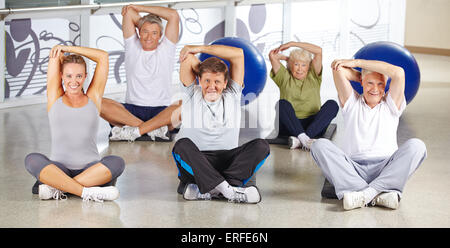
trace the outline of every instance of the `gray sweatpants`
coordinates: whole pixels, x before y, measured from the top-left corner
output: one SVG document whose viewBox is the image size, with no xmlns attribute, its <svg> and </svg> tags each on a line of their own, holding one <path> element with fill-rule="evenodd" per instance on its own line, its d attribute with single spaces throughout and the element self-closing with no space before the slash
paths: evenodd
<svg viewBox="0 0 450 248">
<path fill-rule="evenodd" d="M 32 188 L 32 192 L 37 195 L 38 191 L 38 186 L 43 183 L 39 182 L 39 177 L 41 170 L 50 164 L 53 164 L 63 171 L 67 175 L 72 178 L 78 175 L 90 167 L 98 163 L 100 163 L 107 167 L 110 171 L 112 176 L 111 181 L 101 186 L 109 186 L 114 185 L 116 180 L 123 172 L 125 168 L 125 164 L 124 160 L 120 157 L 112 155 L 106 156 L 98 161 L 94 161 L 88 164 L 82 169 L 78 170 L 74 170 L 68 169 L 65 165 L 58 162 L 50 160 L 49 158 L 42 154 L 38 153 L 31 153 L 26 156 L 25 161 L 25 166 L 28 172 L 32 175 L 38 180 Z"/>
<path fill-rule="evenodd" d="M 314 160 L 321 169 L 324 175 L 330 183 L 334 185 L 338 199 L 342 199 L 345 192 L 361 191 L 365 189 L 369 186 L 381 192 L 397 192 L 400 197 L 407 180 L 411 174 L 415 171 L 427 156 L 426 146 L 421 140 L 414 138 L 408 140 L 398 148 L 398 150 L 389 157 L 384 159 L 356 161 L 353 160 L 339 148 L 329 140 L 325 139 L 319 139 L 314 142 L 311 147 L 311 153 Z"/>
</svg>

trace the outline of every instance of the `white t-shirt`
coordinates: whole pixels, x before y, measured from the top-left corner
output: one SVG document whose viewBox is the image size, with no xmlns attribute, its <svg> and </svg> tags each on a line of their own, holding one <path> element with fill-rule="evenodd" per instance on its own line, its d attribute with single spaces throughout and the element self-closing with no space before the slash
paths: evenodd
<svg viewBox="0 0 450 248">
<path fill-rule="evenodd" d="M 345 125 L 344 140 L 341 147 L 345 153 L 349 155 L 355 161 L 361 160 L 385 158 L 389 157 L 398 149 L 397 140 L 397 130 L 399 118 L 406 107 L 406 102 L 404 99 L 399 111 L 389 92 L 386 95 L 379 104 L 372 109 L 366 104 L 363 96 L 354 91 L 347 101 L 342 109 L 343 116 Z"/>
<path fill-rule="evenodd" d="M 167 106 L 171 104 L 171 91 L 172 75 L 174 68 L 174 60 L 177 46 L 165 37 L 164 37 L 156 49 L 152 51 L 144 51 L 141 45 L 137 34 L 134 35 L 125 40 L 125 62 L 127 86 L 126 97 L 126 103 L 142 106 L 149 106 L 153 107 L 160 106 Z"/>
<path fill-rule="evenodd" d="M 181 113 L 182 123 L 177 139 L 184 138 L 189 138 L 198 147 L 200 151 L 229 150 L 238 147 L 239 135 L 241 120 L 241 107 L 240 107 L 242 88 L 238 83 L 230 80 L 227 88 L 222 93 L 221 97 L 214 102 L 208 102 L 203 98 L 201 86 L 193 84 L 187 87 L 182 86 L 183 90 L 182 105 Z"/>
</svg>

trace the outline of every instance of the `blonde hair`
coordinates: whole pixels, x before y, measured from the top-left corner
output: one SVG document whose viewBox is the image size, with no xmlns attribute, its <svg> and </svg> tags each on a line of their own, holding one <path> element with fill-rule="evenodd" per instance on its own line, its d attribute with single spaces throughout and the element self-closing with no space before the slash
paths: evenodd
<svg viewBox="0 0 450 248">
<path fill-rule="evenodd" d="M 62 58 L 60 70 L 63 72 L 64 66 L 67 64 L 73 63 L 76 64 L 80 64 L 84 66 L 86 72 L 86 63 L 83 57 L 79 55 L 75 54 L 70 54 L 72 55 L 65 56 Z"/>
<path fill-rule="evenodd" d="M 163 26 L 161 18 L 159 16 L 152 14 L 147 14 L 139 19 L 138 25 L 138 29 L 140 30 L 142 26 L 143 26 L 145 22 L 148 22 L 152 24 L 157 24 L 160 28 L 161 36 L 163 32 Z"/>
<path fill-rule="evenodd" d="M 313 57 L 312 53 L 304 49 L 298 48 L 299 49 L 295 49 L 290 52 L 289 59 L 290 60 L 292 61 L 297 60 L 305 61 L 305 62 L 309 63 L 312 61 Z"/>
</svg>

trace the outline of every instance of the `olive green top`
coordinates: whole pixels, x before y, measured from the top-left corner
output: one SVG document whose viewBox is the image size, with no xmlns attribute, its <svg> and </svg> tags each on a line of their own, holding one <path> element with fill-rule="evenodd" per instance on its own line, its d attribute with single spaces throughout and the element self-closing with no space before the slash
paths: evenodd
<svg viewBox="0 0 450 248">
<path fill-rule="evenodd" d="M 315 114 L 320 110 L 321 105 L 320 92 L 320 88 L 322 80 L 322 73 L 316 74 L 313 66 L 311 65 L 306 77 L 302 80 L 299 80 L 293 77 L 291 73 L 281 63 L 280 68 L 276 74 L 271 69 L 270 76 L 280 89 L 280 99 L 285 99 L 291 103 L 295 111 L 297 118 L 303 119 Z"/>
</svg>

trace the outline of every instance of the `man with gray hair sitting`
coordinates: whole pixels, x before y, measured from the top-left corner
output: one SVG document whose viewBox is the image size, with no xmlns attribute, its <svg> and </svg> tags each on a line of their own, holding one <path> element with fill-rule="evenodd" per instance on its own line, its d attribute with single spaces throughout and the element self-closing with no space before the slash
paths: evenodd
<svg viewBox="0 0 450 248">
<path fill-rule="evenodd" d="M 172 113 L 178 111 L 182 101 L 172 103 L 170 87 L 175 62 L 176 44 L 179 38 L 179 16 L 176 10 L 164 7 L 152 6 L 129 5 L 122 8 L 122 27 L 125 44 L 125 63 L 127 87 L 125 103 L 119 103 L 111 99 L 103 98 L 101 116 L 113 126 L 110 140 L 126 140 L 133 141 L 142 135 L 148 134 L 153 141 L 157 138 L 168 140 L 168 131 L 175 128 L 180 118 L 172 118 Z M 167 23 L 163 39 L 163 26 L 161 18 L 166 19 Z M 139 12 L 150 13 L 143 17 L 139 16 Z M 175 113 L 173 116 L 180 116 Z"/>
<path fill-rule="evenodd" d="M 320 89 L 322 78 L 322 51 L 321 47 L 309 43 L 301 42 L 289 42 L 269 52 L 269 58 L 272 65 L 270 76 L 280 89 L 280 101 L 278 102 L 279 120 L 279 136 L 289 136 L 289 146 L 291 150 L 300 147 L 308 151 L 314 139 L 323 135 L 332 120 L 336 116 L 339 109 L 337 103 L 333 100 L 329 100 L 321 106 Z M 289 58 L 279 52 L 292 47 L 298 47 L 290 52 Z M 287 61 L 287 70 L 280 61 L 282 60 Z"/>
<path fill-rule="evenodd" d="M 344 133 L 342 146 L 338 147 L 329 140 L 325 139 L 318 139 L 311 145 L 311 155 L 329 182 L 334 185 L 338 199 L 343 199 L 343 209 L 348 210 L 364 207 L 370 204 L 397 210 L 402 192 L 407 180 L 419 166 L 426 157 L 426 146 L 421 140 L 414 138 L 408 140 L 398 148 L 397 141 L 397 129 L 399 122 L 399 118 L 406 107 L 405 92 L 405 74 L 403 68 L 382 61 L 357 59 L 353 60 L 334 60 L 331 66 L 344 121 Z M 352 88 L 350 81 L 360 82 L 364 91 L 361 95 Z M 387 78 L 391 78 L 389 89 L 385 94 Z M 362 73 L 352 68 L 362 68 Z"/>
</svg>

